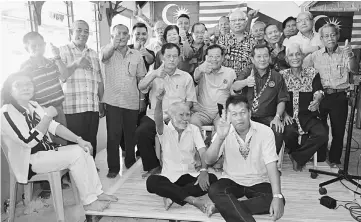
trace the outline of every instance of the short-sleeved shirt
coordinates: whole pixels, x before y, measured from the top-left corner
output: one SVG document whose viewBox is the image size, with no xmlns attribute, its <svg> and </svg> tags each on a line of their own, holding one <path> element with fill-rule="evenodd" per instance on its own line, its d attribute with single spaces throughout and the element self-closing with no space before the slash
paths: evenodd
<svg viewBox="0 0 361 222">
<path fill-rule="evenodd" d="M 300 45 L 303 52 L 307 47 L 313 46 L 316 46 L 323 47 L 323 42 L 322 42 L 320 37 L 321 37 L 319 33 L 313 33 L 312 37 L 311 39 L 305 36 L 300 32 L 299 32 L 294 36 L 290 37 L 288 40 L 283 42 L 283 44 L 286 48 L 290 46 L 291 44 L 296 43 Z"/>
<path fill-rule="evenodd" d="M 221 35 L 218 39 L 217 43 L 225 49 L 225 54 L 224 59 L 223 66 L 233 68 L 238 76 L 242 70 L 252 64 L 251 59 L 251 53 L 252 49 L 256 43 L 256 41 L 252 35 L 245 31 L 244 35 L 244 39 L 239 43 L 237 39 L 233 33 L 224 35 Z"/>
<path fill-rule="evenodd" d="M 198 127 L 192 124 L 188 124 L 187 128 L 183 131 L 180 140 L 178 140 L 178 133 L 170 121 L 167 126 L 165 123 L 162 136 L 158 134 L 158 137 L 162 146 L 162 161 L 163 159 L 162 173 L 161 174 L 166 177 L 172 182 L 176 182 L 182 175 L 187 174 L 197 177 L 199 173 L 196 171 L 195 166 L 196 164 L 195 155 L 198 150 L 206 147 Z"/>
<path fill-rule="evenodd" d="M 279 160 L 276 152 L 275 139 L 274 134 L 271 128 L 263 124 L 251 121 L 251 126 L 246 136 L 245 141 L 238 135 L 232 124 L 227 136 L 220 147 L 219 156 L 224 155 L 223 172 L 221 178 L 228 178 L 243 186 L 247 186 L 247 187 L 262 183 L 269 183 L 269 179 L 267 171 L 266 165 Z M 213 140 L 216 138 L 217 134 L 215 134 Z"/>
<path fill-rule="evenodd" d="M 199 80 L 198 89 L 198 94 L 197 101 L 198 99 L 198 104 L 204 108 L 208 111 L 214 113 L 218 112 L 217 104 L 222 104 L 225 108 L 225 103 L 231 92 L 231 87 L 233 83 L 237 77 L 233 69 L 227 67 L 221 66 L 220 70 L 216 73 L 208 74 L 202 73 Z M 198 67 L 195 71 L 195 74 L 200 71 Z"/>
<path fill-rule="evenodd" d="M 33 100 L 39 103 L 40 105 L 45 107 L 52 106 L 56 107 L 63 104 L 64 99 L 64 93 L 60 81 L 60 72 L 55 62 L 44 58 L 45 60 L 45 66 L 38 66 L 32 62 L 31 58 L 24 62 L 21 66 L 21 70 L 26 71 L 32 80 L 35 88 Z"/>
<path fill-rule="evenodd" d="M 146 49 L 148 52 L 149 53 L 153 56 L 153 61 L 152 63 L 148 63 L 146 60 L 145 56 L 143 56 L 143 60 L 146 68 L 147 73 L 149 70 L 150 65 L 152 65 L 154 63 L 155 59 L 155 54 L 152 50 Z M 134 49 L 134 45 L 132 44 L 127 46 L 131 49 Z"/>
<path fill-rule="evenodd" d="M 344 54 L 341 48 L 337 47 L 334 52 L 330 55 L 327 53 L 326 48 L 321 48 L 320 50 L 316 51 L 309 55 L 304 59 L 304 67 L 313 67 L 319 72 L 321 79 L 322 84 L 324 88 L 339 89 L 345 89 L 349 88 L 349 82 L 348 73 L 350 70 L 348 55 Z"/>
<path fill-rule="evenodd" d="M 114 106 L 127 109 L 134 110 L 139 110 L 139 96 L 138 83 L 137 78 L 141 78 L 145 76 L 147 71 L 142 57 L 139 51 L 132 49 L 128 48 L 124 58 L 119 50 L 115 50 L 112 56 L 107 60 L 101 62 L 104 63 L 104 76 L 105 88 L 102 102 Z M 100 58 L 103 58 L 103 48 L 101 53 Z"/>
<path fill-rule="evenodd" d="M 96 52 L 86 46 L 82 51 L 72 42 L 70 44 L 63 46 L 59 48 L 62 61 L 67 65 L 71 65 L 75 61 L 81 58 L 84 50 L 89 50 L 86 54 L 86 58 L 90 61 L 91 67 L 87 69 L 77 68 L 74 72 L 63 84 L 63 88 L 65 99 L 63 105 L 63 109 L 65 114 L 71 114 L 87 112 L 99 112 L 99 104 L 98 85 L 102 80 L 100 65 L 98 56 Z"/>
<path fill-rule="evenodd" d="M 142 91 L 143 94 L 149 92 L 150 106 L 147 112 L 147 116 L 152 119 L 154 119 L 154 111 L 157 100 L 156 96 L 159 89 L 162 87 L 167 91 L 163 99 L 163 106 L 164 118 L 168 118 L 167 112 L 169 107 L 172 103 L 179 102 L 186 102 L 190 101 L 192 102 L 196 102 L 196 96 L 195 89 L 192 77 L 187 73 L 181 70 L 176 69 L 175 73 L 170 76 L 168 75 L 163 78 L 155 78 L 148 88 Z M 148 75 L 157 70 L 155 70 L 148 73 Z"/>
<path fill-rule="evenodd" d="M 270 79 L 265 89 L 261 95 L 258 102 L 259 102 L 258 110 L 256 112 L 252 112 L 252 117 L 264 117 L 275 116 L 277 109 L 277 105 L 281 102 L 285 102 L 289 101 L 289 96 L 286 85 L 283 78 L 279 73 L 274 70 L 268 68 L 265 74 L 261 77 L 258 73 L 256 69 L 247 68 L 238 76 L 237 80 L 243 80 L 250 76 L 253 69 L 256 86 L 256 92 L 258 95 L 265 84 L 266 84 L 269 74 L 271 74 Z M 246 86 L 242 90 L 242 94 L 246 96 L 248 99 L 250 107 L 252 107 L 252 103 L 254 98 L 254 88 Z"/>
<path fill-rule="evenodd" d="M 316 70 L 316 69 L 309 67 L 303 69 L 300 74 L 300 78 L 296 77 L 292 72 L 291 69 L 282 70 L 280 73 L 283 77 L 287 86 L 290 97 L 290 101 L 286 103 L 286 112 L 296 120 L 299 128 L 299 132 L 302 134 L 308 130 L 305 127 L 309 120 L 318 116 L 318 112 L 311 112 L 308 108 L 310 104 L 313 99 L 313 95 L 317 90 L 322 90 L 322 86 L 320 76 Z"/>
</svg>

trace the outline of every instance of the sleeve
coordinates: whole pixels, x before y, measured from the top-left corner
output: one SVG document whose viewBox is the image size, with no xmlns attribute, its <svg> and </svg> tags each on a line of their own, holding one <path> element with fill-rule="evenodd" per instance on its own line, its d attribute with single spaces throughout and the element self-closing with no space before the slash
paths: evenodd
<svg viewBox="0 0 361 222">
<path fill-rule="evenodd" d="M 206 147 L 199 128 L 193 125 L 193 137 L 195 146 L 197 149 L 198 150 L 202 148 L 205 148 Z"/>
<path fill-rule="evenodd" d="M 314 77 L 312 83 L 312 92 L 315 93 L 316 91 L 323 90 L 323 87 L 321 81 L 320 75 L 318 72 Z"/>
<path fill-rule="evenodd" d="M 192 77 L 189 74 L 189 76 L 186 87 L 186 102 L 190 101 L 195 102 L 197 102 L 197 100 L 195 88 Z"/>
<path fill-rule="evenodd" d="M 147 70 L 146 69 L 145 64 L 141 55 L 139 53 L 139 57 L 137 65 L 137 71 L 136 76 L 141 78 L 145 76 L 147 74 Z"/>
<path fill-rule="evenodd" d="M 161 51 L 157 52 L 154 64 L 154 70 L 158 69 L 161 65 L 162 64 L 161 57 L 162 56 L 160 52 Z"/>
<path fill-rule="evenodd" d="M 284 79 L 282 75 L 280 75 L 280 80 L 278 94 L 277 99 L 277 103 L 284 102 L 286 102 L 290 100 L 290 98 L 287 88 L 287 86 Z"/>
<path fill-rule="evenodd" d="M 166 124 L 164 124 L 163 130 L 163 134 L 160 135 L 160 133 L 159 135 L 157 131 L 157 135 L 160 142 L 160 144 L 164 144 L 163 140 L 164 142 L 164 137 L 168 136 L 166 135 L 169 129 L 169 126 Z"/>
<path fill-rule="evenodd" d="M 218 158 L 220 158 L 224 152 L 225 146 L 225 144 L 226 140 L 224 140 L 221 146 L 218 154 Z M 213 137 L 211 142 L 213 143 L 217 135 L 217 133 L 215 133 L 215 135 Z"/>
<path fill-rule="evenodd" d="M 279 159 L 277 155 L 275 141 L 275 137 L 273 131 L 272 132 L 271 128 L 267 128 L 267 131 L 265 131 L 262 138 L 263 138 L 262 145 L 262 157 L 264 161 L 265 165 L 266 165 L 272 162 L 278 161 L 278 159 Z"/>
<path fill-rule="evenodd" d="M 249 76 L 250 76 L 252 68 L 250 67 L 246 67 L 248 68 L 244 68 L 239 74 L 240 75 L 238 75 L 236 80 L 243 80 L 247 78 Z"/>
</svg>

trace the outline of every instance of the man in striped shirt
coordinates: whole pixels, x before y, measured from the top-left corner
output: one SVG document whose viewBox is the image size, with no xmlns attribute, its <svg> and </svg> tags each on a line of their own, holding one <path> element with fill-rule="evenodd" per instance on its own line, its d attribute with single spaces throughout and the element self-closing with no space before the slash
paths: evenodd
<svg viewBox="0 0 361 222">
<path fill-rule="evenodd" d="M 33 100 L 34 100 L 44 107 L 54 106 L 57 110 L 58 114 L 54 119 L 66 127 L 67 125 L 65 116 L 62 104 L 64 100 L 64 94 L 60 82 L 67 73 L 67 69 L 65 65 L 61 60 L 59 54 L 60 54 L 59 49 L 51 44 L 52 52 L 54 59 L 50 60 L 44 57 L 45 47 L 44 37 L 37 32 L 28 32 L 23 38 L 23 43 L 26 49 L 29 54 L 30 58 L 21 65 L 21 69 L 26 71 L 31 77 L 35 87 L 34 96 Z M 53 136 L 52 137 L 53 142 L 63 145 L 67 145 L 67 141 L 59 137 Z"/>
</svg>

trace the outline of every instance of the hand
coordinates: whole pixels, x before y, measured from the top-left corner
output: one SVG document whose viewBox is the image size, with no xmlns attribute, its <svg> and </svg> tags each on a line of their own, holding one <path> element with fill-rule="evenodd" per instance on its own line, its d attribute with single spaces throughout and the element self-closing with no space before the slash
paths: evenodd
<svg viewBox="0 0 361 222">
<path fill-rule="evenodd" d="M 210 74 L 212 71 L 212 64 L 210 62 L 206 61 L 202 63 L 199 67 L 200 71 L 206 73 L 206 74 Z"/>
<path fill-rule="evenodd" d="M 138 15 L 138 4 L 137 6 L 134 10 L 133 13 L 133 17 L 137 17 Z"/>
<path fill-rule="evenodd" d="M 215 37 L 219 37 L 220 36 L 220 32 L 219 25 L 217 25 L 213 28 L 216 29 L 214 31 L 214 35 Z"/>
<path fill-rule="evenodd" d="M 92 149 L 93 151 L 93 148 L 90 142 L 88 142 L 82 139 L 79 139 L 78 142 L 78 144 L 85 152 L 90 154 L 91 155 L 93 154 Z"/>
<path fill-rule="evenodd" d="M 164 63 L 162 63 L 162 65 L 156 70 L 155 71 L 156 77 L 163 78 L 168 74 L 165 72 Z"/>
<path fill-rule="evenodd" d="M 137 9 L 138 15 L 139 17 L 143 15 L 142 10 L 142 8 L 138 5 L 137 4 Z"/>
<path fill-rule="evenodd" d="M 248 76 L 246 80 L 247 82 L 247 86 L 250 87 L 254 87 L 255 85 L 255 80 L 253 75 L 249 75 L 251 76 Z"/>
<path fill-rule="evenodd" d="M 284 121 L 284 125 L 292 125 L 293 123 L 293 118 L 287 114 L 285 114 L 283 121 L 284 119 L 283 123 Z"/>
<path fill-rule="evenodd" d="M 228 112 L 227 114 L 224 108 L 222 111 L 222 116 L 219 120 L 216 129 L 217 134 L 221 139 L 225 139 L 229 132 L 230 128 L 230 117 Z"/>
<path fill-rule="evenodd" d="M 105 114 L 106 104 L 104 103 L 99 103 L 99 117 L 102 118 L 106 115 Z"/>
<path fill-rule="evenodd" d="M 320 104 L 318 100 L 313 100 L 312 102 L 311 100 L 309 107 L 308 105 L 308 109 L 312 112 L 317 111 L 319 108 L 319 104 Z"/>
<path fill-rule="evenodd" d="M 352 48 L 348 41 L 348 38 L 347 40 L 346 38 L 345 45 L 343 48 L 343 53 L 349 56 L 350 57 L 352 56 L 353 52 L 352 53 Z"/>
<path fill-rule="evenodd" d="M 247 14 L 248 19 L 252 19 L 256 18 L 257 15 L 259 11 L 259 9 L 257 10 L 250 10 Z"/>
<path fill-rule="evenodd" d="M 157 93 L 156 98 L 159 100 L 163 100 L 164 96 L 166 92 L 167 91 L 163 88 L 160 88 Z"/>
<path fill-rule="evenodd" d="M 179 31 L 179 36 L 180 36 L 182 41 L 187 41 L 187 38 L 185 30 L 181 29 Z"/>
<path fill-rule="evenodd" d="M 204 191 L 207 191 L 210 185 L 209 180 L 209 175 L 207 171 L 204 171 L 200 172 L 200 173 L 196 182 L 195 185 L 199 184 L 200 188 Z"/>
<path fill-rule="evenodd" d="M 312 53 L 318 50 L 320 48 L 317 46 L 307 46 L 307 47 L 303 49 L 303 53 L 307 55 L 308 54 Z"/>
<path fill-rule="evenodd" d="M 279 198 L 273 198 L 270 208 L 269 213 L 270 211 L 270 217 L 272 217 L 272 220 L 275 221 L 279 219 L 283 216 L 284 210 L 284 206 L 283 199 Z"/>
<path fill-rule="evenodd" d="M 143 99 L 141 99 L 139 103 L 139 112 L 144 112 L 146 109 L 147 105 L 145 100 Z"/>
<path fill-rule="evenodd" d="M 119 45 L 121 41 L 121 39 L 120 35 L 116 35 L 114 36 L 113 36 L 111 40 L 111 44 L 114 49 L 115 51 Z"/>
<path fill-rule="evenodd" d="M 273 120 L 270 123 L 270 125 L 271 129 L 274 124 L 276 131 L 276 132 L 281 133 L 283 133 L 284 129 L 284 126 L 282 122 L 278 116 L 275 116 Z"/>
<path fill-rule="evenodd" d="M 147 50 L 144 46 L 144 44 L 142 41 L 141 46 L 141 47 L 139 51 L 143 57 L 144 56 L 145 56 L 149 54 Z"/>
<path fill-rule="evenodd" d="M 50 106 L 45 108 L 44 107 L 45 114 L 50 117 L 53 118 L 58 115 L 58 113 L 56 109 L 52 106 Z"/>
<path fill-rule="evenodd" d="M 323 94 L 319 92 L 316 92 L 314 95 L 313 100 L 320 102 L 322 100 L 323 96 Z"/>
<path fill-rule="evenodd" d="M 59 48 L 55 46 L 51 43 L 50 44 L 51 50 L 53 57 L 57 57 L 60 56 L 60 52 Z"/>
<path fill-rule="evenodd" d="M 279 53 L 283 50 L 283 46 L 280 47 L 278 43 L 277 44 L 276 42 L 275 47 L 272 52 L 272 55 L 275 57 L 277 57 Z"/>
</svg>

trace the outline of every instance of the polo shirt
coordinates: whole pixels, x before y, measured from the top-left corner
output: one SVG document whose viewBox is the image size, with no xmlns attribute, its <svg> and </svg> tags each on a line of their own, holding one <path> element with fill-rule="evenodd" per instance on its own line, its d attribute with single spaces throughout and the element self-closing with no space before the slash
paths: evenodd
<svg viewBox="0 0 361 222">
<path fill-rule="evenodd" d="M 196 102 L 196 94 L 194 85 L 192 77 L 187 73 L 177 68 L 175 72 L 172 76 L 167 75 L 163 78 L 155 78 L 148 88 L 141 92 L 145 94 L 149 92 L 150 106 L 147 112 L 147 116 L 154 120 L 154 113 L 157 100 L 156 96 L 160 88 L 165 88 L 166 92 L 164 96 L 162 105 L 164 117 L 164 119 L 169 118 L 167 113 L 168 109 L 172 103 L 179 102 L 186 102 L 190 101 L 192 102 Z M 153 70 L 146 75 L 150 75 L 157 70 Z"/>
<path fill-rule="evenodd" d="M 155 54 L 152 50 L 146 49 L 148 52 L 149 53 L 153 56 L 153 61 L 152 63 L 148 63 L 146 60 L 145 56 L 143 56 L 143 60 L 146 68 L 147 73 L 149 70 L 150 65 L 151 65 L 154 63 L 155 59 Z M 127 46 L 131 49 L 134 49 L 134 44 L 132 44 L 130 45 Z"/>
<path fill-rule="evenodd" d="M 321 37 L 319 33 L 313 33 L 312 39 L 305 36 L 300 32 L 299 32 L 294 36 L 290 37 L 288 40 L 283 42 L 283 44 L 286 48 L 290 46 L 290 45 L 294 43 L 298 43 L 301 47 L 302 51 L 304 51 L 307 47 L 312 46 L 316 46 L 323 47 L 323 42 L 321 41 Z"/>
<path fill-rule="evenodd" d="M 228 178 L 240 185 L 249 187 L 257 184 L 270 182 L 267 171 L 266 165 L 279 160 L 276 152 L 275 139 L 274 134 L 271 128 L 263 124 L 252 121 L 250 121 L 250 129 L 246 136 L 245 141 L 238 135 L 232 124 L 229 131 L 229 132 L 222 144 L 220 148 L 218 156 L 224 156 L 223 171 L 221 178 Z M 217 132 L 213 138 L 213 142 L 217 136 Z"/>
<path fill-rule="evenodd" d="M 322 84 L 324 88 L 339 89 L 345 89 L 349 88 L 349 75 L 350 69 L 348 55 L 343 54 L 342 49 L 338 45 L 334 52 L 330 56 L 327 52 L 325 47 L 320 49 L 321 50 L 316 51 L 309 55 L 304 59 L 303 67 L 313 67 L 319 72 L 321 79 Z"/>
<path fill-rule="evenodd" d="M 139 51 L 132 49 L 128 48 L 124 58 L 119 50 L 115 50 L 112 56 L 107 60 L 103 62 L 104 66 L 104 84 L 105 82 L 104 89 L 105 88 L 102 102 L 114 106 L 127 109 L 134 110 L 139 110 L 139 98 L 138 82 L 137 78 L 143 78 L 147 73 L 145 65 L 142 57 Z M 101 60 L 103 60 L 103 51 L 106 46 L 102 48 L 100 56 Z"/>
<path fill-rule="evenodd" d="M 162 146 L 162 157 L 163 163 L 162 170 L 161 174 L 169 179 L 173 183 L 177 181 L 181 176 L 185 174 L 189 174 L 194 177 L 197 177 L 200 173 L 196 171 L 195 166 L 196 164 L 195 155 L 198 150 L 206 147 L 198 127 L 192 124 L 188 124 L 188 125 L 181 135 L 180 140 L 179 139 L 177 130 L 174 127 L 171 121 L 167 124 L 169 125 L 164 124 L 163 135 L 158 133 L 158 137 Z"/>
<path fill-rule="evenodd" d="M 285 102 L 289 101 L 289 96 L 285 82 L 282 76 L 276 71 L 271 69 L 271 74 L 270 81 L 261 95 L 259 99 L 259 103 L 258 110 L 255 112 L 252 111 L 252 117 L 267 117 L 276 115 L 277 107 L 278 103 Z M 261 77 L 258 72 L 255 68 L 249 68 L 242 71 L 240 75 L 238 76 L 237 80 L 243 80 L 250 76 L 253 71 L 255 79 L 256 85 L 256 90 L 257 94 L 259 93 L 267 81 L 270 71 L 268 67 L 266 74 Z M 254 96 L 254 91 L 253 87 L 247 86 L 243 88 L 241 93 L 246 96 L 249 102 L 251 108 Z"/>
<path fill-rule="evenodd" d="M 226 100 L 230 96 L 231 92 L 231 87 L 233 83 L 237 77 L 235 71 L 232 69 L 227 67 L 221 66 L 220 70 L 216 73 L 206 74 L 202 73 L 198 83 L 198 94 L 197 101 L 198 99 L 198 104 L 208 111 L 212 113 L 218 113 L 218 108 L 217 104 L 221 104 L 225 107 Z M 195 74 L 200 72 L 198 67 L 195 71 Z"/>
</svg>

